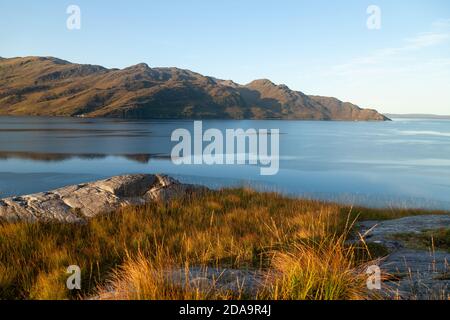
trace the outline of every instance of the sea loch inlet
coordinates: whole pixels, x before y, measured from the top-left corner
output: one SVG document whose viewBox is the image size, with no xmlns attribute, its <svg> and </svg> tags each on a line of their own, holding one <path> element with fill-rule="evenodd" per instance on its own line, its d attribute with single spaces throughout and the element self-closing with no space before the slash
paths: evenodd
<svg viewBox="0 0 450 320">
<path fill-rule="evenodd" d="M 210 128 L 203 133 L 203 126 L 202 121 L 194 121 L 194 128 L 193 139 L 190 131 L 184 128 L 176 129 L 171 136 L 171 141 L 180 141 L 172 150 L 171 157 L 174 164 L 179 165 L 203 164 L 210 165 L 232 165 L 234 164 L 243 165 L 247 164 L 263 166 L 259 170 L 261 175 L 276 175 L 279 171 L 279 141 L 280 129 L 258 129 L 250 128 L 246 130 L 239 128 L 225 130 L 225 136 L 221 130 L 214 128 Z M 203 148 L 204 142 L 210 143 Z"/>
<path fill-rule="evenodd" d="M 397 119 L 387 122 L 342 122 L 257 120 L 203 120 L 198 136 L 197 152 L 194 147 L 194 122 L 189 120 L 129 120 L 31 117 L 0 117 L 0 196 L 5 197 L 36 193 L 75 184 L 108 178 L 115 175 L 149 173 L 166 173 L 185 183 L 201 184 L 213 188 L 245 186 L 292 195 L 368 206 L 419 207 L 442 209 L 450 208 L 448 197 L 450 185 L 450 142 L 447 135 L 450 122 L 446 120 L 414 119 Z M 227 165 L 226 152 L 226 133 L 227 129 L 236 132 L 261 132 L 268 131 L 268 135 L 259 135 L 259 142 L 268 144 L 268 155 L 266 160 L 262 148 L 257 149 L 261 161 L 272 159 L 271 165 L 251 164 L 248 159 L 251 149 L 249 135 L 246 139 L 245 150 L 240 153 L 246 155 L 246 164 L 238 165 L 239 140 L 235 138 L 234 164 Z M 224 152 L 213 150 L 207 136 L 216 132 Z M 279 158 L 271 141 L 279 128 Z M 261 169 L 275 170 L 278 164 L 280 169 L 276 175 L 261 175 Z M 179 133 L 179 138 L 170 141 L 174 133 Z M 184 143 L 186 154 L 181 152 Z M 186 156 L 191 147 L 191 157 Z M 221 164 L 209 164 L 214 160 Z"/>
</svg>

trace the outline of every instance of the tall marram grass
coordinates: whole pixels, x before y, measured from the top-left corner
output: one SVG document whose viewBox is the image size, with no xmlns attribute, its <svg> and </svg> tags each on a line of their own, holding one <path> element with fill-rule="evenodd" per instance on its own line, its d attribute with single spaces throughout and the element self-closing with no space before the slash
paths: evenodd
<svg viewBox="0 0 450 320">
<path fill-rule="evenodd" d="M 127 207 L 110 214 L 97 217 L 83 224 L 37 223 L 14 223 L 0 222 L 0 299 L 78 299 L 98 296 L 110 287 L 123 298 L 138 299 L 225 299 L 232 298 L 325 299 L 360 298 L 364 296 L 360 268 L 364 262 L 359 260 L 345 244 L 347 234 L 350 209 L 336 204 L 315 201 L 286 198 L 274 193 L 260 193 L 245 189 L 229 189 L 218 191 L 212 191 L 177 199 L 166 203 L 155 203 L 140 207 Z M 243 270 L 255 270 L 267 276 L 260 291 L 253 296 L 222 292 L 174 282 L 167 275 L 168 269 L 185 270 L 187 276 L 191 267 L 233 268 Z M 65 272 L 69 265 L 78 265 L 82 270 L 82 289 L 78 291 L 68 291 L 65 286 L 67 276 Z M 358 209 L 354 214 L 365 213 L 364 209 Z M 387 214 L 377 210 L 377 214 Z"/>
</svg>

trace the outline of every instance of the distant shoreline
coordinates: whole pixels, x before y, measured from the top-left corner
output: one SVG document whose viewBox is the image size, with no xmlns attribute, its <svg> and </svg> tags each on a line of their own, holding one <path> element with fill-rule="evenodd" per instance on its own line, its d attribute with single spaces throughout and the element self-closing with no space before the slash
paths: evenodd
<svg viewBox="0 0 450 320">
<path fill-rule="evenodd" d="M 111 117 L 101 116 L 86 116 L 54 115 L 44 115 L 22 114 L 0 114 L 0 118 L 30 118 L 53 119 L 71 119 L 94 120 L 128 121 L 132 122 L 137 121 L 177 121 L 191 122 L 196 121 L 272 121 L 295 122 L 327 122 L 331 123 L 336 122 L 343 122 L 374 123 L 380 123 L 392 121 L 391 117 L 383 121 L 379 120 L 364 120 L 324 119 L 294 119 L 272 118 L 249 119 L 245 118 L 216 118 L 212 117 L 196 118 L 157 118 L 158 117 L 150 118 L 138 118 L 140 117 L 132 118 Z"/>
<path fill-rule="evenodd" d="M 423 119 L 449 119 L 450 121 L 450 115 L 445 115 L 425 114 L 396 114 L 384 113 L 385 116 L 391 119 L 396 118 L 404 118 Z"/>
</svg>

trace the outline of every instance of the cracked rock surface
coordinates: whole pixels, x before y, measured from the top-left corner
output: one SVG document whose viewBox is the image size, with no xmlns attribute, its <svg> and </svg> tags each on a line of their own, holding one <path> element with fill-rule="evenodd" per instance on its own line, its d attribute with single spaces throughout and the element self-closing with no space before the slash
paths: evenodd
<svg viewBox="0 0 450 320">
<path fill-rule="evenodd" d="M 199 188 L 197 186 L 182 184 L 176 180 L 164 175 L 136 174 L 138 175 L 126 175 L 113 177 L 108 179 L 94 182 L 69 186 L 47 192 L 8 198 L 0 200 L 0 219 L 8 221 L 26 221 L 30 222 L 45 221 L 54 221 L 70 223 L 82 222 L 100 214 L 110 212 L 127 205 L 142 205 L 153 201 L 168 200 L 172 197 L 185 194 Z"/>
</svg>

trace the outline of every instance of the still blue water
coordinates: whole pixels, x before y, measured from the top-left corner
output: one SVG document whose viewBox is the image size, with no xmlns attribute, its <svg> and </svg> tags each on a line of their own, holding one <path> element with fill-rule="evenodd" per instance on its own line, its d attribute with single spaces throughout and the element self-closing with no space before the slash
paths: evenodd
<svg viewBox="0 0 450 320">
<path fill-rule="evenodd" d="M 280 172 L 274 176 L 261 176 L 259 167 L 252 165 L 231 165 L 225 166 L 191 165 L 175 166 L 169 158 L 172 147 L 177 143 L 169 141 L 173 129 L 186 128 L 192 131 L 193 121 L 130 121 L 105 119 L 51 118 L 29 117 L 0 117 L 0 197 L 32 193 L 121 174 L 132 173 L 167 173 L 184 182 L 204 184 L 214 188 L 226 186 L 250 186 L 263 190 L 280 192 L 291 195 L 372 206 L 415 207 L 450 209 L 450 120 L 404 119 L 395 119 L 391 122 L 331 122 L 295 121 L 203 121 L 203 129 L 214 128 L 222 130 L 235 128 L 280 129 Z"/>
</svg>

